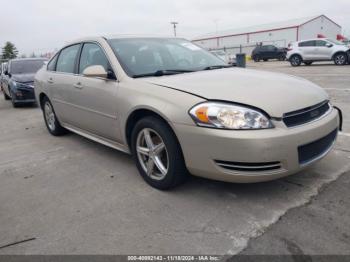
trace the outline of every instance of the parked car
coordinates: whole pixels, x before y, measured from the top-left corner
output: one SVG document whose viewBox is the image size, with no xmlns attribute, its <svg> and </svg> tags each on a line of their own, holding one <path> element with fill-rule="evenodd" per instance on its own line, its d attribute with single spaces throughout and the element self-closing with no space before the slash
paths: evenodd
<svg viewBox="0 0 350 262">
<path fill-rule="evenodd" d="M 285 48 L 279 48 L 275 46 L 271 45 L 259 45 L 255 47 L 251 55 L 252 59 L 256 62 L 259 62 L 260 60 L 267 61 L 270 59 L 277 59 L 281 61 L 284 61 L 286 57 L 286 52 Z"/>
<path fill-rule="evenodd" d="M 3 82 L 3 93 L 5 100 L 11 100 L 14 107 L 16 107 L 21 104 L 28 103 L 35 103 L 34 88 L 34 78 L 35 74 L 44 64 L 48 60 L 45 58 L 30 58 L 28 59 L 14 59 L 9 61 L 6 69 L 4 73 L 6 77 Z"/>
<path fill-rule="evenodd" d="M 287 58 L 290 62 L 292 66 L 299 66 L 303 63 L 306 65 L 310 65 L 314 62 L 321 61 L 333 61 L 337 65 L 345 65 L 348 61 L 349 47 L 343 43 L 335 40 L 329 39 L 312 39 L 310 40 L 301 41 L 290 44 L 287 55 Z"/>
<path fill-rule="evenodd" d="M 322 88 L 306 80 L 275 73 L 230 67 L 219 58 L 186 40 L 178 38 L 97 37 L 75 41 L 62 48 L 35 76 L 35 93 L 37 101 L 41 108 L 48 131 L 55 136 L 63 135 L 69 130 L 103 144 L 133 155 L 138 169 L 144 180 L 157 189 L 167 189 L 182 183 L 189 173 L 211 179 L 243 183 L 268 181 L 296 173 L 323 158 L 331 149 L 336 139 L 340 122 L 337 110 L 332 107 L 327 94 Z"/>
<path fill-rule="evenodd" d="M 5 73 L 7 66 L 7 62 L 4 62 L 0 64 L 0 87 L 1 91 L 3 90 L 2 85 L 3 87 L 3 82 L 4 82 L 6 77 Z"/>
<path fill-rule="evenodd" d="M 215 55 L 228 64 L 232 65 L 236 65 L 237 64 L 236 60 L 236 56 L 232 54 L 229 54 L 222 50 L 214 50 L 210 51 L 210 52 Z"/>
</svg>

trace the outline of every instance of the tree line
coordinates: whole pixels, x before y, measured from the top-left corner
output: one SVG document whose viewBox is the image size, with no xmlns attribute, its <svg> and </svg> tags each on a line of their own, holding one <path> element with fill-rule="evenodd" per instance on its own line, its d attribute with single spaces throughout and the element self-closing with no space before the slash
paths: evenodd
<svg viewBox="0 0 350 262">
<path fill-rule="evenodd" d="M 4 47 L 2 47 L 2 50 L 1 59 L 6 60 L 13 59 L 18 57 L 18 51 L 14 44 L 10 42 L 6 42 Z"/>
<path fill-rule="evenodd" d="M 8 42 L 5 43 L 4 47 L 1 48 L 1 51 L 0 60 L 2 60 L 6 61 L 12 59 L 18 58 L 19 56 L 19 53 L 16 47 L 13 43 L 8 41 Z M 37 56 L 34 52 L 29 56 L 32 57 L 37 57 Z M 26 58 L 26 54 L 25 56 L 24 54 L 19 57 L 23 58 Z"/>
</svg>

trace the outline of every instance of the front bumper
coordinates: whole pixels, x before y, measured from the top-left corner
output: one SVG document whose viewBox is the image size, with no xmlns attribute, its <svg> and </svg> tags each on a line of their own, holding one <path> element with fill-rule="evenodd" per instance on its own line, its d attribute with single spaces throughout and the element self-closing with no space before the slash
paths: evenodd
<svg viewBox="0 0 350 262">
<path fill-rule="evenodd" d="M 300 162 L 298 148 L 328 136 L 333 132 L 334 136 L 331 142 L 335 142 L 336 135 L 339 124 L 339 119 L 337 110 L 333 109 L 328 115 L 316 121 L 300 126 L 293 128 L 287 128 L 282 122 L 276 121 L 274 129 L 262 130 L 237 131 L 212 129 L 178 124 L 174 124 L 175 131 L 181 145 L 188 170 L 194 175 L 216 180 L 240 183 L 250 183 L 267 181 L 290 175 L 296 173 L 322 158 L 329 152 L 332 147 L 333 143 L 317 157 L 305 164 Z M 230 170 L 219 165 L 216 161 L 220 161 L 220 163 L 247 163 L 254 167 L 258 163 L 266 163 L 266 166 L 273 164 L 279 163 L 280 168 L 271 170 L 261 169 L 258 171 L 244 171 Z"/>
<path fill-rule="evenodd" d="M 35 98 L 34 89 L 32 88 L 16 88 L 12 90 L 11 94 L 13 97 L 14 102 L 19 103 L 32 103 L 36 102 Z"/>
</svg>

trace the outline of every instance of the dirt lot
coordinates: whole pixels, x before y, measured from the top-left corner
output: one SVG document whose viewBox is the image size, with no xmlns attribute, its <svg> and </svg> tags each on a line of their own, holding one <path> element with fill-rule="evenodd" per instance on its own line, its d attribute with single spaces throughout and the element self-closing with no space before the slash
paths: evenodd
<svg viewBox="0 0 350 262">
<path fill-rule="evenodd" d="M 0 249 L 0 254 L 230 254 L 236 254 L 246 249 L 244 253 L 295 253 L 322 254 L 327 251 L 339 254 L 350 254 L 348 214 L 343 210 L 350 210 L 349 191 L 344 188 L 344 183 L 349 183 L 350 155 L 350 66 L 338 67 L 331 64 L 325 64 L 292 68 L 287 62 L 269 62 L 265 63 L 248 63 L 249 68 L 287 73 L 309 79 L 326 89 L 334 103 L 344 110 L 344 132 L 340 135 L 335 149 L 323 161 L 296 175 L 278 181 L 251 185 L 238 185 L 193 178 L 186 184 L 171 192 L 161 192 L 151 188 L 143 182 L 134 165 L 131 157 L 73 134 L 58 138 L 50 136 L 44 125 L 41 112 L 38 108 L 30 107 L 14 109 L 9 102 L 0 99 L 0 247 L 22 240 L 33 239 L 30 241 Z M 307 207 L 315 207 L 309 222 L 304 219 Z M 305 230 L 312 241 L 302 241 Z M 337 232 L 337 236 L 328 241 L 329 232 Z M 333 196 L 334 204 L 329 203 L 327 196 Z M 297 222 L 298 217 L 306 223 Z M 284 230 L 292 227 L 296 230 Z"/>
</svg>

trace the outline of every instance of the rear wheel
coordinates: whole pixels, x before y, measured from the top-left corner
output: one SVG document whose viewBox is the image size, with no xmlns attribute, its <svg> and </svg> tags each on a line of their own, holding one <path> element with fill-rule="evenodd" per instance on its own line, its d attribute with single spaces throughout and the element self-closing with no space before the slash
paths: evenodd
<svg viewBox="0 0 350 262">
<path fill-rule="evenodd" d="M 308 66 L 312 65 L 313 62 L 311 61 L 307 61 L 309 62 L 304 62 L 305 65 Z"/>
<path fill-rule="evenodd" d="M 290 62 L 293 67 L 300 66 L 302 62 L 302 60 L 301 56 L 297 55 L 293 55 L 290 59 Z"/>
<path fill-rule="evenodd" d="M 51 103 L 47 97 L 44 97 L 43 101 L 42 102 L 42 107 L 45 123 L 48 130 L 51 134 L 55 136 L 59 136 L 63 135 L 67 133 L 67 130 L 61 126 L 56 116 L 55 112 Z"/>
<path fill-rule="evenodd" d="M 253 60 L 256 62 L 259 62 L 260 60 L 260 59 L 258 55 L 254 55 L 256 56 L 253 56 Z"/>
<path fill-rule="evenodd" d="M 334 58 L 334 63 L 337 65 L 345 65 L 347 62 L 347 54 L 345 53 L 339 53 L 335 55 Z"/>
<path fill-rule="evenodd" d="M 142 119 L 136 124 L 132 132 L 131 141 L 131 148 L 138 170 L 145 181 L 150 185 L 155 188 L 163 190 L 173 188 L 184 182 L 188 174 L 183 157 L 180 145 L 175 135 L 168 125 L 158 118 L 151 116 Z"/>
</svg>

